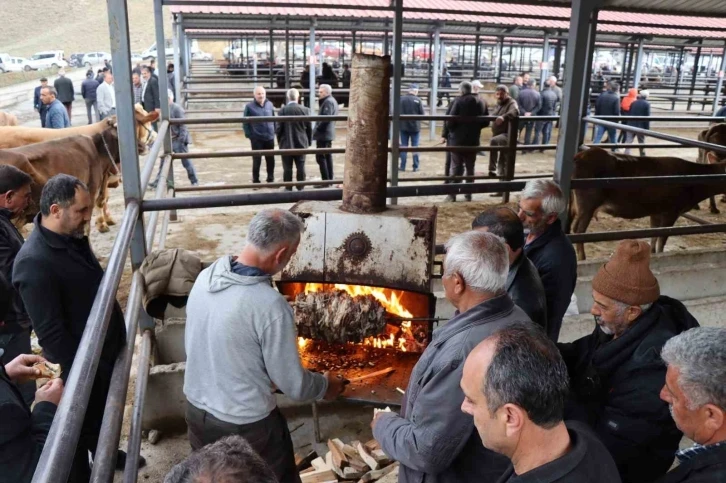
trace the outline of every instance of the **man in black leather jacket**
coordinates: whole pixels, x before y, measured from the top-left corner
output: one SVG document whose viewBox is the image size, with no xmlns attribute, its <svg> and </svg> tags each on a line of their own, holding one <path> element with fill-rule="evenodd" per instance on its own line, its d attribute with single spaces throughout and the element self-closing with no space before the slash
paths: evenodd
<svg viewBox="0 0 726 483">
<path fill-rule="evenodd" d="M 504 205 L 488 209 L 477 216 L 472 223 L 472 229 L 476 230 L 487 231 L 503 238 L 508 249 L 509 255 L 509 272 L 507 277 L 506 288 L 507 292 L 514 303 L 524 310 L 534 323 L 540 325 L 546 332 L 547 328 L 547 311 L 544 287 L 535 266 L 527 257 L 523 250 L 524 240 L 524 230 L 522 222 L 514 211 Z"/>
</svg>

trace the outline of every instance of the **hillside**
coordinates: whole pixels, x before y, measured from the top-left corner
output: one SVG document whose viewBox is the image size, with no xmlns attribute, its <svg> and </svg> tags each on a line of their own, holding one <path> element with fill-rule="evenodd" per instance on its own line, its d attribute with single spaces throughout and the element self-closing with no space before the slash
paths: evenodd
<svg viewBox="0 0 726 483">
<path fill-rule="evenodd" d="M 36 52 L 44 50 L 64 50 L 66 55 L 76 52 L 84 52 L 96 50 L 110 52 L 109 31 L 106 0 L 54 0 L 50 1 L 32 0 L 0 0 L 0 52 L 6 52 L 13 56 L 28 57 Z M 130 32 L 130 44 L 132 52 L 139 53 L 149 47 L 155 40 L 153 10 L 153 0 L 128 0 Z M 166 7 L 165 34 L 167 38 L 171 38 L 171 15 Z"/>
</svg>

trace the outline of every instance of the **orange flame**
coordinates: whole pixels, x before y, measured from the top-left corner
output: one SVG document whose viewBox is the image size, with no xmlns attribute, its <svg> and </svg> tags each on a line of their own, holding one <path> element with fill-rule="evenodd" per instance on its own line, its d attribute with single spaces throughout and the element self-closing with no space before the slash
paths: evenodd
<svg viewBox="0 0 726 483">
<path fill-rule="evenodd" d="M 413 317 L 413 314 L 407 310 L 401 303 L 395 291 L 388 289 L 376 287 L 357 285 L 334 284 L 332 288 L 344 291 L 353 296 L 372 295 L 377 301 L 381 303 L 388 313 L 402 317 Z M 332 289 L 329 285 L 317 283 L 306 283 L 304 293 L 318 292 Z M 410 328 L 410 321 L 408 323 Z"/>
</svg>

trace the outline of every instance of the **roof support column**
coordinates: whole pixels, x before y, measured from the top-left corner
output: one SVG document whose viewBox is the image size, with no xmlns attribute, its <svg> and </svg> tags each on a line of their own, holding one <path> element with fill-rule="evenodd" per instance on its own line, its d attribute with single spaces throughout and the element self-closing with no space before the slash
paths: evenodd
<svg viewBox="0 0 726 483">
<path fill-rule="evenodd" d="M 257 54 L 258 46 L 257 39 L 256 36 L 253 40 L 253 84 L 255 88 L 258 86 L 258 58 Z"/>
<path fill-rule="evenodd" d="M 589 80 L 588 69 L 578 69 L 574 66 L 587 66 L 592 64 L 592 46 L 596 32 L 598 12 L 596 2 L 588 0 L 572 0 L 572 7 L 566 55 L 566 65 L 563 95 L 564 99 L 561 116 L 561 125 L 558 137 L 554 174 L 554 179 L 560 186 L 567 200 L 570 195 L 570 183 L 573 167 L 573 159 L 579 148 L 580 133 L 583 129 L 581 119 L 589 100 L 588 91 Z"/>
<path fill-rule="evenodd" d="M 352 60 L 352 56 L 357 52 L 356 47 L 356 32 L 354 29 L 352 32 L 351 51 L 351 62 Z"/>
<path fill-rule="evenodd" d="M 290 45 L 289 24 L 289 20 L 286 20 L 285 41 L 285 88 L 288 89 L 290 88 Z"/>
<path fill-rule="evenodd" d="M 562 53 L 563 40 L 562 37 L 562 32 L 558 30 L 557 35 L 558 37 L 557 44 L 555 47 L 553 67 L 552 73 L 557 77 L 559 77 Z"/>
<path fill-rule="evenodd" d="M 717 81 L 715 93 L 715 97 L 713 105 L 713 116 L 715 116 L 719 108 L 720 100 L 722 91 L 724 76 L 724 72 L 726 69 L 726 43 L 725 41 L 722 55 L 720 68 L 717 74 Z"/>
<path fill-rule="evenodd" d="M 477 24 L 477 29 L 476 27 L 477 32 L 475 38 L 474 66 L 473 79 L 477 79 L 479 75 L 480 59 L 480 24 Z"/>
<path fill-rule="evenodd" d="M 178 19 L 174 21 L 172 30 L 173 36 L 173 45 L 175 74 L 176 78 L 174 97 L 175 101 L 181 105 L 181 92 L 182 86 L 185 82 L 183 71 L 180 64 L 180 37 L 181 25 Z"/>
<path fill-rule="evenodd" d="M 497 71 L 496 80 L 497 84 L 502 84 L 502 72 L 504 65 L 503 60 L 504 38 L 503 36 L 499 38 L 499 50 L 497 66 L 495 66 Z"/>
<path fill-rule="evenodd" d="M 170 111 L 168 91 L 169 87 L 166 65 L 166 44 L 163 25 L 164 18 L 163 13 L 162 0 L 154 0 L 154 13 L 157 49 L 157 58 L 159 86 L 160 112 L 161 116 L 160 120 L 169 120 Z M 171 136 L 167 135 L 164 140 L 164 150 L 167 154 L 172 152 Z"/>
<path fill-rule="evenodd" d="M 389 38 L 389 34 L 387 30 L 384 34 L 383 47 L 383 55 L 390 55 Z"/>
<path fill-rule="evenodd" d="M 273 67 L 275 63 L 274 43 L 273 38 L 273 31 L 271 28 L 269 31 L 269 54 L 268 58 L 269 70 L 270 84 L 270 88 L 274 88 L 274 71 Z"/>
<path fill-rule="evenodd" d="M 310 28 L 309 41 L 309 53 L 310 51 L 309 63 L 310 67 L 309 72 L 309 89 L 308 96 L 311 115 L 315 115 L 315 108 L 314 106 L 316 93 L 315 90 L 316 66 L 315 57 L 315 26 L 313 23 Z"/>
<path fill-rule="evenodd" d="M 681 81 L 683 64 L 684 57 L 685 47 L 681 47 L 677 64 L 676 69 L 676 78 L 673 95 L 676 96 L 678 93 L 680 81 Z M 672 104 L 671 110 L 675 109 L 676 100 L 674 97 Z"/>
<path fill-rule="evenodd" d="M 643 51 L 644 39 L 641 37 L 638 41 L 637 54 L 636 54 L 634 78 L 632 83 L 633 87 L 637 89 L 641 80 L 643 63 Z"/>
<path fill-rule="evenodd" d="M 545 82 L 548 76 L 549 65 L 550 35 L 551 35 L 549 31 L 544 34 L 543 48 L 542 61 L 540 67 L 540 92 L 544 90 Z"/>
<path fill-rule="evenodd" d="M 433 71 L 432 67 L 434 54 L 433 55 L 434 47 L 434 36 L 430 34 L 429 38 L 427 63 L 428 69 L 427 75 L 429 88 L 432 89 L 433 81 Z"/>
<path fill-rule="evenodd" d="M 696 82 L 699 71 L 699 65 L 701 57 L 703 38 L 699 39 L 699 40 L 694 61 L 693 73 L 690 86 L 689 92 L 689 96 L 687 104 L 687 110 L 690 111 L 692 103 L 692 97 L 694 93 L 695 87 Z"/>
<path fill-rule="evenodd" d="M 430 113 L 432 116 L 436 115 L 436 108 L 438 97 L 439 73 L 439 68 L 441 53 L 440 27 L 436 26 L 434 33 L 433 46 L 434 48 L 433 63 L 430 67 L 431 75 L 431 83 L 429 103 Z M 429 140 L 434 140 L 436 137 L 436 120 L 430 120 L 430 127 Z"/>
<path fill-rule="evenodd" d="M 393 77 L 391 101 L 392 105 L 391 154 L 390 164 L 391 176 L 390 186 L 398 186 L 398 171 L 399 155 L 400 133 L 401 98 L 402 80 L 402 47 L 403 41 L 402 37 L 403 23 L 403 0 L 391 0 L 391 5 L 394 9 L 393 38 Z M 397 198 L 391 198 L 391 204 L 397 204 Z"/>
</svg>

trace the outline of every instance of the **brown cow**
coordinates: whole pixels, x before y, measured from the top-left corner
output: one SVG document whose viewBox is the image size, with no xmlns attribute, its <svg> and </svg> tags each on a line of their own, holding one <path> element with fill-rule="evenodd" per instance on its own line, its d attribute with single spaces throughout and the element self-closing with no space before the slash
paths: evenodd
<svg viewBox="0 0 726 483">
<path fill-rule="evenodd" d="M 62 129 L 50 129 L 20 126 L 8 127 L 0 127 L 0 149 L 9 149 L 71 136 L 82 134 L 91 136 L 116 125 L 116 117 L 112 116 L 108 118 L 92 124 Z M 158 112 L 146 113 L 140 105 L 135 105 L 135 115 L 137 131 L 137 139 L 149 147 L 157 137 L 150 124 L 158 119 Z"/>
<path fill-rule="evenodd" d="M 726 146 L 726 122 L 719 124 L 715 124 L 700 132 L 698 136 L 699 141 Z M 712 163 L 718 161 L 726 160 L 726 153 L 717 153 L 713 151 L 708 153 L 703 149 L 699 149 L 697 162 L 703 164 Z M 709 197 L 709 206 L 711 214 L 716 214 L 720 213 L 716 205 L 715 196 Z M 726 202 L 726 195 L 722 195 L 720 202 Z M 709 160 L 708 155 L 716 157 L 714 160 Z M 698 209 L 697 205 L 694 209 Z"/>
<path fill-rule="evenodd" d="M 613 216 L 629 219 L 634 219 L 649 216 L 651 228 L 673 226 L 678 217 L 689 210 L 699 202 L 724 190 L 723 185 L 686 185 L 662 184 L 643 187 L 574 189 L 570 206 L 570 223 L 573 233 L 585 233 L 592 218 L 600 210 Z M 708 158 L 714 164 L 699 164 L 672 157 L 638 157 L 610 152 L 599 148 L 592 148 L 576 154 L 572 179 L 659 176 L 726 174 L 726 162 L 714 162 L 718 159 L 709 153 Z M 662 252 L 668 237 L 663 236 L 650 242 L 653 252 Z M 583 243 L 577 243 L 576 248 L 579 260 L 585 260 L 585 252 Z"/>
<path fill-rule="evenodd" d="M 4 111 L 0 111 L 0 126 L 18 126 L 18 122 L 17 118 L 14 114 Z"/>
<path fill-rule="evenodd" d="M 77 177 L 88 186 L 89 192 L 97 207 L 101 208 L 103 204 L 103 188 L 108 184 L 109 176 L 119 175 L 119 167 L 116 163 L 119 159 L 119 143 L 116 129 L 107 129 L 101 133 L 91 136 L 80 135 L 12 149 L 0 150 L 0 164 L 10 164 L 29 174 L 33 180 L 31 203 L 26 211 L 26 218 L 29 223 L 39 210 L 40 193 L 48 179 L 57 174 L 64 173 Z"/>
</svg>

